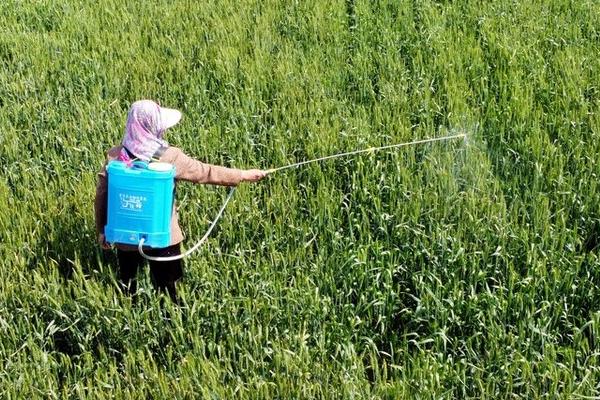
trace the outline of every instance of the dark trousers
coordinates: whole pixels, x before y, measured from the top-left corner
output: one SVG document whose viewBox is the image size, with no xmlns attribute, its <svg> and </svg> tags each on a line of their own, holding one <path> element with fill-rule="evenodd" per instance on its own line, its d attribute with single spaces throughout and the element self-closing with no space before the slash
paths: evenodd
<svg viewBox="0 0 600 400">
<path fill-rule="evenodd" d="M 168 294 L 174 303 L 178 303 L 175 284 L 183 275 L 183 263 L 181 259 L 174 261 L 149 261 L 151 275 L 153 286 L 160 292 Z M 136 251 L 126 251 L 118 249 L 117 254 L 119 269 L 119 278 L 127 294 L 134 294 L 137 289 L 136 275 L 138 271 L 144 264 L 146 260 Z M 156 257 L 164 257 L 173 256 L 181 254 L 179 243 L 165 248 L 144 250 L 146 254 Z"/>
</svg>

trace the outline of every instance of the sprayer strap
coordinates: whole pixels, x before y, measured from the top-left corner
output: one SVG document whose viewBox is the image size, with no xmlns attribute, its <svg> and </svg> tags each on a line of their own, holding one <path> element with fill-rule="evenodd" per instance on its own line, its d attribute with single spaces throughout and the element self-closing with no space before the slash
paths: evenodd
<svg viewBox="0 0 600 400">
<path fill-rule="evenodd" d="M 162 146 L 158 148 L 151 158 L 152 161 L 160 161 L 160 159 L 168 148 L 168 146 Z"/>
<path fill-rule="evenodd" d="M 125 151 L 132 161 L 134 161 L 138 159 L 127 147 L 123 146 L 122 146 Z"/>
<path fill-rule="evenodd" d="M 168 146 L 160 146 L 152 156 L 149 161 L 156 161 L 158 162 L 168 148 Z M 130 151 L 124 146 L 123 147 L 129 156 L 133 161 L 138 160 L 138 158 Z"/>
</svg>

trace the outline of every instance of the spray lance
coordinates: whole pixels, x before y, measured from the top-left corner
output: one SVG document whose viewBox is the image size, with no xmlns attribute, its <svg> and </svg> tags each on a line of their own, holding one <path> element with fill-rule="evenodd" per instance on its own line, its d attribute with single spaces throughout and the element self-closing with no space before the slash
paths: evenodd
<svg viewBox="0 0 600 400">
<path fill-rule="evenodd" d="M 270 169 L 265 172 L 269 175 L 278 172 L 307 165 L 308 164 L 320 162 L 337 158 L 347 157 L 357 155 L 363 153 L 369 153 L 428 143 L 452 140 L 462 138 L 466 140 L 466 133 L 419 140 L 408 142 L 369 148 L 347 152 L 335 154 L 313 159 L 290 164 Z M 172 261 L 181 259 L 188 256 L 199 248 L 207 239 L 222 216 L 224 211 L 235 193 L 235 186 L 230 190 L 223 204 L 219 210 L 216 216 L 209 226 L 206 232 L 198 242 L 192 247 L 180 255 L 168 257 L 157 257 L 151 256 L 145 253 L 143 247 L 146 240 L 143 236 L 139 241 L 138 246 L 138 251 L 144 258 L 154 261 Z"/>
</svg>

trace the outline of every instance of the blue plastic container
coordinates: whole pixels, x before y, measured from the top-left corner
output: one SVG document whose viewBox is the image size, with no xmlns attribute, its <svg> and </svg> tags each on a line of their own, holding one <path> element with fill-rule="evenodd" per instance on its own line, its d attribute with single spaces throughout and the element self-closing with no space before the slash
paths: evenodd
<svg viewBox="0 0 600 400">
<path fill-rule="evenodd" d="M 106 241 L 110 243 L 117 243 L 133 245 L 137 246 L 143 237 L 145 246 L 160 248 L 167 247 L 170 243 L 170 226 L 173 203 L 175 169 L 173 165 L 165 163 L 149 163 L 137 161 L 129 168 L 124 162 L 116 161 L 110 161 L 107 166 L 108 182 L 108 193 L 107 224 L 105 228 Z"/>
</svg>

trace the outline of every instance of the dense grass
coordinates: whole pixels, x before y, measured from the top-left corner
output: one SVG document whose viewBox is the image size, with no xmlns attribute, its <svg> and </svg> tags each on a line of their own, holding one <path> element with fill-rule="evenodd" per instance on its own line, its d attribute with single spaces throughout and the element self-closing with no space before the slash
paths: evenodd
<svg viewBox="0 0 600 400">
<path fill-rule="evenodd" d="M 600 262 L 598 256 L 600 228 L 600 86 L 600 7 L 596 1 L 393 1 L 331 0 L 292 2 L 252 1 L 5 1 L 0 6 L 0 269 L 0 398 L 112 397 L 125 398 L 509 398 L 582 398 L 600 396 Z M 170 310 L 172 321 L 165 320 L 146 276 L 137 305 L 116 290 L 113 256 L 96 248 L 92 207 L 96 175 L 107 148 L 120 141 L 128 104 L 143 97 L 183 110 L 185 118 L 166 138 L 202 160 L 231 166 L 268 168 L 336 152 L 465 131 L 470 141 L 429 145 L 335 161 L 278 174 L 257 185 L 242 185 L 209 244 L 187 261 L 181 310 Z M 178 194 L 188 244 L 203 232 L 226 193 L 224 189 L 181 185 Z"/>
</svg>

